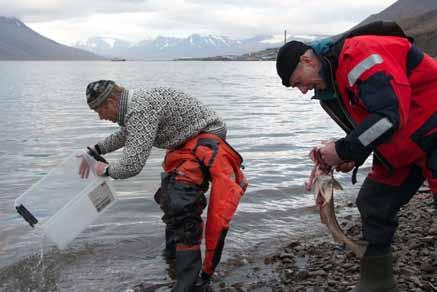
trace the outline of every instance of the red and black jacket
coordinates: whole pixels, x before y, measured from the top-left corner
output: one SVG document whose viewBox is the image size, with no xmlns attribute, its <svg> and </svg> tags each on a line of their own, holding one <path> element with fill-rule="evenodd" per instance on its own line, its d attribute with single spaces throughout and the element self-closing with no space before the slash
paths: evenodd
<svg viewBox="0 0 437 292">
<path fill-rule="evenodd" d="M 333 85 L 340 98 L 333 101 L 321 101 L 322 106 L 347 133 L 346 137 L 337 141 L 336 146 L 337 153 L 344 161 L 355 161 L 357 165 L 362 164 L 372 151 L 376 152 L 388 168 L 398 168 L 408 165 L 429 154 L 437 148 L 437 62 L 414 46 L 407 37 L 363 35 L 344 39 L 327 54 L 321 58 L 326 59 L 331 66 Z"/>
</svg>

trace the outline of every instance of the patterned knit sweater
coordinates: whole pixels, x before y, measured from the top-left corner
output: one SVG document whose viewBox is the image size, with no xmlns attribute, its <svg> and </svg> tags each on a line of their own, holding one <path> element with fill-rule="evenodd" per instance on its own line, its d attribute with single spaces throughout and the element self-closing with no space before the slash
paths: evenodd
<svg viewBox="0 0 437 292">
<path fill-rule="evenodd" d="M 130 93 L 125 106 L 121 106 L 119 114 L 121 118 L 119 119 L 120 129 L 102 141 L 98 143 L 100 151 L 105 154 L 124 147 L 122 157 L 119 161 L 110 164 L 108 172 L 111 177 L 118 179 L 131 177 L 139 174 L 144 166 L 153 146 L 165 149 L 173 149 L 181 145 L 188 139 L 195 136 L 201 132 L 212 132 L 225 137 L 226 129 L 223 121 L 219 116 L 197 100 L 180 91 L 169 88 L 154 88 L 150 90 L 138 89 Z"/>
</svg>

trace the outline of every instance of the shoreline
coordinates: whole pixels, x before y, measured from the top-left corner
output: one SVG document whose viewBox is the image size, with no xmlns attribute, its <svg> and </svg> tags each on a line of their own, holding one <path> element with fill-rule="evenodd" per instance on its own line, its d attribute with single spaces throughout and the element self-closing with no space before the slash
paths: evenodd
<svg viewBox="0 0 437 292">
<path fill-rule="evenodd" d="M 283 246 L 275 247 L 270 246 L 271 254 L 262 254 L 263 247 L 254 248 L 245 255 L 227 261 L 222 264 L 213 279 L 210 291 L 231 292 L 260 291 L 288 292 L 301 291 L 305 292 L 350 291 L 357 284 L 359 277 L 359 259 L 349 250 L 334 242 L 327 230 L 323 232 L 312 234 L 301 234 L 289 238 Z M 433 219 L 432 194 L 427 190 L 420 190 L 407 205 L 402 208 L 399 214 L 399 225 L 392 248 L 394 263 L 394 272 L 400 291 L 437 291 L 437 215 Z M 358 240 L 361 235 L 361 225 L 359 215 L 352 215 L 338 216 L 339 224 L 347 235 Z M 336 203 L 336 208 L 357 208 L 354 204 L 340 201 Z"/>
</svg>

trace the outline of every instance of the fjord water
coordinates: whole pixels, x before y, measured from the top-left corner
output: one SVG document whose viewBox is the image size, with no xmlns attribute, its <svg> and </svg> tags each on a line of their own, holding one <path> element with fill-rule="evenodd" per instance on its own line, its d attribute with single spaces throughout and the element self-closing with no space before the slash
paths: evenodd
<svg viewBox="0 0 437 292">
<path fill-rule="evenodd" d="M 39 233 L 29 227 L 13 208 L 14 200 L 75 150 L 94 144 L 116 129 L 116 125 L 98 120 L 97 114 L 90 111 L 86 105 L 84 91 L 88 82 L 100 79 L 112 79 L 129 88 L 166 86 L 178 88 L 196 97 L 223 116 L 228 128 L 228 140 L 244 157 L 245 172 L 251 184 L 242 200 L 227 237 L 223 261 L 243 253 L 257 244 L 268 242 L 272 244 L 300 232 L 307 232 L 320 227 L 316 212 L 308 207 L 313 205 L 313 196 L 302 187 L 312 167 L 307 155 L 311 148 L 322 140 L 342 136 L 341 131 L 321 109 L 317 102 L 297 91 L 282 87 L 273 62 L 2 62 L 0 66 L 0 207 L 0 291 L 123 291 L 140 282 L 163 283 L 169 282 L 166 272 L 166 266 L 160 255 L 163 246 L 163 224 L 160 219 L 162 213 L 152 198 L 159 184 L 163 151 L 155 148 L 141 174 L 133 178 L 113 182 L 121 200 L 71 243 L 68 249 L 59 252 L 49 241 L 43 241 L 44 257 L 41 261 L 41 238 Z M 355 197 L 357 186 L 351 187 L 347 176 L 339 176 L 346 190 L 341 196 Z M 120 157 L 120 151 L 107 156 L 110 161 Z M 44 201 L 57 194 L 48 194 Z"/>
</svg>

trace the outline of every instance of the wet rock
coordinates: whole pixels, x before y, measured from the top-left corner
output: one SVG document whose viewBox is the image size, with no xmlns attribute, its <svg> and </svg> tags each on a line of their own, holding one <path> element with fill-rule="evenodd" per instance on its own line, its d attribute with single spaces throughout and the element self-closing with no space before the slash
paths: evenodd
<svg viewBox="0 0 437 292">
<path fill-rule="evenodd" d="M 217 280 L 213 291 L 228 292 L 262 291 L 283 292 L 350 292 L 359 280 L 360 261 L 350 250 L 334 242 L 330 234 L 326 233 L 315 236 L 310 234 L 295 238 L 271 255 L 261 259 L 258 266 L 254 266 L 254 255 L 245 256 L 248 260 L 244 262 L 240 261 L 241 265 L 250 267 L 244 269 L 248 275 L 235 284 L 235 275 L 232 276 L 233 282 L 220 278 L 220 284 Z M 435 220 L 437 232 L 437 221 L 436 216 L 432 215 L 432 198 L 429 194 L 423 193 L 415 196 L 407 206 L 403 207 L 399 215 L 400 222 L 393 245 L 394 272 L 400 291 L 422 291 L 426 292 L 437 291 L 437 237 L 430 233 Z M 361 236 L 360 216 L 356 214 L 337 218 L 348 236 L 359 240 Z M 344 202 L 339 210 L 345 207 Z M 270 273 L 264 272 L 270 268 Z M 232 275 L 228 270 L 227 274 Z"/>
<path fill-rule="evenodd" d="M 231 286 L 235 289 L 236 292 L 247 292 L 247 290 L 244 286 L 244 283 L 236 283 Z"/>
<path fill-rule="evenodd" d="M 317 270 L 309 273 L 311 274 L 309 275 L 314 276 L 325 276 L 327 274 L 326 271 L 322 270 Z"/>
<path fill-rule="evenodd" d="M 301 271 L 300 270 L 297 274 L 297 278 L 300 280 L 304 280 L 307 279 L 309 275 L 308 271 L 304 270 Z"/>
<path fill-rule="evenodd" d="M 416 276 L 412 276 L 411 278 L 410 276 L 410 279 L 416 286 L 420 287 L 424 286 L 423 285 L 420 279 Z"/>
<path fill-rule="evenodd" d="M 236 289 L 232 287 L 228 287 L 221 289 L 220 292 L 236 292 Z"/>
<path fill-rule="evenodd" d="M 433 227 L 429 229 L 428 234 L 431 235 L 437 235 L 437 227 Z"/>
</svg>

